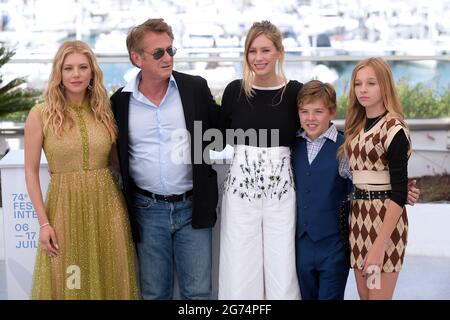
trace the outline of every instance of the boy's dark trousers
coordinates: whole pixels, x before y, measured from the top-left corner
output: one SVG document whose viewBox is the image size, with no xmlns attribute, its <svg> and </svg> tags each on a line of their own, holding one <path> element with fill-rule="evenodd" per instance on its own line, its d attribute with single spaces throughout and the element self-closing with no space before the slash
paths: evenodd
<svg viewBox="0 0 450 320">
<path fill-rule="evenodd" d="M 343 245 L 339 234 L 332 235 L 314 242 L 306 232 L 300 237 L 296 238 L 296 255 L 297 273 L 299 281 L 302 299 L 305 300 L 342 300 L 344 297 L 344 293 L 349 272 L 349 265 Z"/>
</svg>

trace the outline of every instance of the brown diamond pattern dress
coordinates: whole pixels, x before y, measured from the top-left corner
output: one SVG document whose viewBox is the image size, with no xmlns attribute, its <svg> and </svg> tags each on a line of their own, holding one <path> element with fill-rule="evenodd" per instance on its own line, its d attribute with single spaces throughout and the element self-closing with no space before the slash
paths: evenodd
<svg viewBox="0 0 450 320">
<path fill-rule="evenodd" d="M 350 145 L 351 150 L 349 160 L 350 168 L 353 174 L 353 183 L 358 188 L 372 191 L 391 190 L 389 171 L 387 157 L 387 150 L 393 138 L 399 130 L 403 130 L 410 141 L 408 128 L 402 121 L 387 114 L 368 131 L 364 133 L 364 128 L 353 140 Z M 350 221 L 350 245 L 351 249 L 350 262 L 352 268 L 362 269 L 361 265 L 370 248 L 374 242 L 382 226 L 390 199 L 379 199 L 365 200 L 359 199 L 352 201 L 352 205 Z M 404 258 L 407 241 L 408 223 L 406 209 L 404 209 L 391 236 L 385 254 L 382 272 L 396 272 L 400 271 Z M 412 153 L 410 148 L 408 156 Z"/>
</svg>

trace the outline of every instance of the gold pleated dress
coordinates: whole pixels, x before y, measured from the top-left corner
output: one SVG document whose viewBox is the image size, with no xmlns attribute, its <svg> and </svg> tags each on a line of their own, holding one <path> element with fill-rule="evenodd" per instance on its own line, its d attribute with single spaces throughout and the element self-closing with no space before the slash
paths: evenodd
<svg viewBox="0 0 450 320">
<path fill-rule="evenodd" d="M 43 148 L 48 161 L 51 178 L 47 193 L 45 207 L 48 218 L 56 233 L 60 254 L 52 259 L 38 247 L 33 278 L 32 299 L 138 299 L 135 263 L 135 253 L 124 199 L 116 181 L 108 167 L 108 159 L 112 142 L 105 126 L 96 122 L 88 103 L 84 102 L 81 106 L 71 106 L 70 111 L 75 121 L 74 126 L 59 138 L 48 130 L 44 132 Z M 42 121 L 43 105 L 33 107 L 32 112 L 36 112 Z"/>
</svg>

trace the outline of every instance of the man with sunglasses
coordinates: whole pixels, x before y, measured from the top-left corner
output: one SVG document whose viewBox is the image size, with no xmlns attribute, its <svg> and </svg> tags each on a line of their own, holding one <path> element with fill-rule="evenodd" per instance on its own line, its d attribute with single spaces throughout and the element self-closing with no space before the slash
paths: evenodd
<svg viewBox="0 0 450 320">
<path fill-rule="evenodd" d="M 112 106 L 119 132 L 117 146 L 121 175 L 139 260 L 141 293 L 143 299 L 172 299 L 174 272 L 176 272 L 182 299 L 209 299 L 211 294 L 212 230 L 216 220 L 216 209 L 218 197 L 217 174 L 202 158 L 194 163 L 194 150 L 203 150 L 207 144 L 194 136 L 194 121 L 196 130 L 201 123 L 202 132 L 216 125 L 218 110 L 205 79 L 173 71 L 174 56 L 177 50 L 173 45 L 173 35 L 171 27 L 162 19 L 150 19 L 128 32 L 127 45 L 130 61 L 141 70 L 126 86 L 118 90 L 111 98 Z M 188 161 L 174 161 L 174 150 L 184 150 Z M 185 139 L 179 139 L 178 132 L 186 132 Z"/>
</svg>

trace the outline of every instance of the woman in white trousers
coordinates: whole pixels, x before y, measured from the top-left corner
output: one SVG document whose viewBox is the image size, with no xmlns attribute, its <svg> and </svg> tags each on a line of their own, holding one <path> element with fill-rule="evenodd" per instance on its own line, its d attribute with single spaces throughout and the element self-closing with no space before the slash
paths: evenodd
<svg viewBox="0 0 450 320">
<path fill-rule="evenodd" d="M 299 299 L 300 295 L 295 266 L 295 252 L 296 200 L 293 175 L 291 167 L 290 148 L 299 127 L 296 98 L 301 86 L 300 82 L 287 80 L 282 70 L 284 55 L 281 32 L 267 20 L 253 24 L 247 35 L 245 46 L 244 76 L 242 80 L 235 80 L 228 85 L 223 94 L 221 114 L 221 125 L 224 132 L 233 131 L 234 157 L 224 185 L 221 214 L 219 281 L 219 299 Z"/>
</svg>

